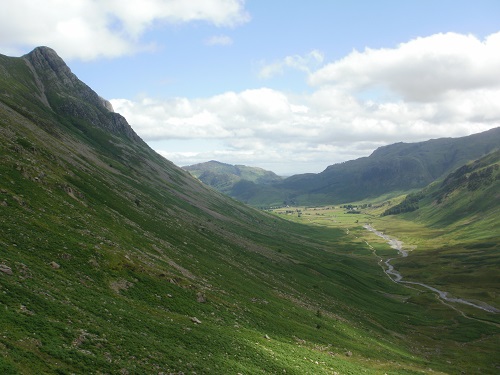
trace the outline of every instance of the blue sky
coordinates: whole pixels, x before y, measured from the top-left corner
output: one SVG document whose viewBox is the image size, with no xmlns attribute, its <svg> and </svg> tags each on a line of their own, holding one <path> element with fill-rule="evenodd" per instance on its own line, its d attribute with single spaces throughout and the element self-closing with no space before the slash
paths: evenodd
<svg viewBox="0 0 500 375">
<path fill-rule="evenodd" d="M 446 136 L 462 136 L 500 126 L 500 44 L 500 1 L 421 0 L 393 1 L 311 1 L 165 0 L 76 0 L 70 1 L 48 0 L 37 4 L 28 0 L 8 1 L 0 17 L 0 53 L 17 57 L 40 45 L 51 46 L 66 61 L 74 73 L 102 96 L 110 100 L 116 111 L 122 113 L 140 136 L 153 148 L 180 166 L 211 160 L 262 167 L 284 175 L 307 172 L 319 172 L 331 164 L 368 155 L 378 146 L 401 141 L 411 142 Z"/>
</svg>

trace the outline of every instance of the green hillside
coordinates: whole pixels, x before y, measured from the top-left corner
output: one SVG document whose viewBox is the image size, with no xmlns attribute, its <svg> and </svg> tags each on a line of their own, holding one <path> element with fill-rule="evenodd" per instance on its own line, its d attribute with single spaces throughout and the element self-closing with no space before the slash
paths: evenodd
<svg viewBox="0 0 500 375">
<path fill-rule="evenodd" d="M 499 315 L 475 309 L 456 310 L 439 302 L 432 294 L 403 287 L 387 278 L 368 244 L 342 230 L 294 223 L 253 209 L 212 190 L 150 149 L 133 131 L 124 118 L 114 112 L 94 91 L 77 79 L 53 50 L 42 46 L 22 58 L 0 57 L 0 374 L 348 374 L 497 373 L 499 364 L 496 355 L 500 336 Z M 379 251 L 389 254 L 394 251 L 383 243 L 372 243 Z"/>
<path fill-rule="evenodd" d="M 261 168 L 242 165 L 232 165 L 215 161 L 208 161 L 210 162 L 201 163 L 183 167 L 183 168 L 208 185 L 218 188 L 225 188 L 225 181 L 218 182 L 217 177 L 224 177 L 228 176 L 233 184 L 241 180 L 245 180 L 260 184 L 271 184 L 282 180 L 283 179 L 273 172 L 265 170 Z"/>
<path fill-rule="evenodd" d="M 392 206 L 383 212 L 383 218 L 378 227 L 393 234 L 415 249 L 408 258 L 400 259 L 395 262 L 405 275 L 436 285 L 446 285 L 447 289 L 460 296 L 497 303 L 500 290 L 500 275 L 497 268 L 500 263 L 500 233 L 498 229 L 500 214 L 500 151 L 496 151 L 458 168 L 443 179 L 418 192 L 410 194 L 400 203 Z"/>
<path fill-rule="evenodd" d="M 496 215 L 500 203 L 497 198 L 500 190 L 500 149 L 479 159 L 461 166 L 440 181 L 433 184 L 418 193 L 409 194 L 401 203 L 385 211 L 384 215 L 403 213 L 419 210 L 418 214 L 413 218 L 422 220 L 434 226 L 447 226 L 453 224 L 465 218 L 470 222 L 484 221 L 485 217 Z"/>
<path fill-rule="evenodd" d="M 232 165 L 215 161 L 208 162 L 182 167 L 204 183 L 223 193 L 243 202 L 255 206 L 267 206 L 276 202 L 284 202 L 282 189 L 275 189 L 272 185 L 281 182 L 283 178 L 270 171 L 267 171 L 261 168 L 242 165 Z"/>
</svg>

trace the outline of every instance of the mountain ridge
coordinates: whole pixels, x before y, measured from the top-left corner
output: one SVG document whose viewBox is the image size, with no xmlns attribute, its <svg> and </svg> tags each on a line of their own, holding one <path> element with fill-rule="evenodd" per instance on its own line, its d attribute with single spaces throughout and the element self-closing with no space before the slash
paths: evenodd
<svg viewBox="0 0 500 375">
<path fill-rule="evenodd" d="M 181 167 L 190 173 L 204 183 L 226 194 L 233 196 L 235 186 L 242 181 L 246 181 L 260 185 L 270 185 L 283 179 L 273 172 L 265 170 L 261 168 L 242 165 L 233 165 L 212 160 L 212 161 Z"/>
<path fill-rule="evenodd" d="M 54 50 L 48 47 L 38 47 L 29 53 L 21 57 L 32 73 L 37 87 L 36 96 L 46 105 L 56 113 L 68 114 L 74 117 L 87 120 L 94 125 L 102 127 L 105 131 L 109 131 L 116 135 L 123 135 L 136 141 L 142 141 L 121 114 L 113 112 L 111 104 L 96 93 L 89 87 L 75 76 L 70 69 Z"/>
<path fill-rule="evenodd" d="M 280 181 L 273 182 L 264 187 L 259 184 L 238 181 L 238 187 L 231 179 L 221 191 L 237 199 L 254 206 L 260 206 L 286 204 L 299 205 L 332 204 L 347 203 L 375 197 L 385 194 L 401 192 L 414 189 L 420 189 L 438 179 L 443 178 L 454 169 L 496 150 L 500 142 L 500 126 L 483 132 L 463 137 L 431 139 L 427 141 L 408 143 L 401 142 L 379 147 L 369 156 L 330 165 L 323 172 L 299 174 L 288 177 Z M 218 189 L 209 179 L 201 180 Z"/>
<path fill-rule="evenodd" d="M 414 143 L 398 143 L 378 148 L 368 157 L 329 166 L 323 172 L 310 176 L 296 175 L 285 180 L 281 186 L 293 190 L 296 198 L 308 194 L 323 194 L 333 202 L 341 203 L 360 200 L 381 195 L 393 191 L 401 191 L 419 188 L 423 187 L 469 161 L 479 158 L 496 149 L 500 143 L 500 127 L 485 132 L 464 137 L 454 138 L 444 138 Z"/>
</svg>

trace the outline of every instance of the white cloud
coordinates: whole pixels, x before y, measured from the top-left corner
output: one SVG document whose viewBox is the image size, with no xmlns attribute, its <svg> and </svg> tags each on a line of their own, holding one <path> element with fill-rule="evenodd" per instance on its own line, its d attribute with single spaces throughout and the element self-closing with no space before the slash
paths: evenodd
<svg viewBox="0 0 500 375">
<path fill-rule="evenodd" d="M 500 126 L 500 108 L 496 105 L 500 100 L 500 89 L 468 92 L 455 92 L 447 95 L 443 100 L 432 103 L 393 101 L 380 102 L 362 101 L 347 93 L 326 86 L 309 95 L 292 97 L 282 92 L 265 88 L 240 92 L 228 92 L 214 97 L 197 99 L 177 98 L 165 101 L 145 99 L 134 102 L 127 100 L 111 100 L 115 110 L 123 114 L 135 130 L 165 156 L 180 166 L 214 159 L 233 164 L 237 163 L 265 167 L 278 173 L 319 172 L 330 164 L 369 155 L 377 146 L 401 141 L 412 142 L 433 138 L 466 135 Z M 169 151 L 171 142 L 186 144 L 185 152 Z M 204 141 L 218 144 L 209 150 L 200 150 L 197 145 Z"/>
<path fill-rule="evenodd" d="M 176 98 L 164 101 L 145 99 L 135 101 L 125 100 L 112 100 L 113 107 L 125 116 L 137 132 L 168 158 L 181 166 L 213 159 L 225 162 L 259 166 L 284 174 L 303 172 L 317 172 L 334 163 L 369 155 L 376 147 L 401 141 L 412 142 L 433 138 L 463 136 L 500 126 L 500 76 L 497 71 L 500 64 L 500 32 L 480 41 L 471 35 L 442 34 L 416 39 L 392 49 L 368 50 L 362 53 L 354 52 L 342 59 L 331 63 L 309 75 L 314 91 L 306 94 L 295 95 L 268 88 L 229 92 L 207 98 Z M 303 67 L 308 58 L 283 59 L 280 67 Z M 183 152 L 169 149 L 173 140 L 185 144 L 188 149 Z M 213 142 L 213 147 L 199 149 L 200 142 Z M 320 62 L 319 56 L 309 58 Z"/>
<path fill-rule="evenodd" d="M 218 36 L 213 36 L 207 39 L 205 43 L 206 45 L 211 46 L 226 46 L 230 45 L 234 42 L 233 41 L 229 36 L 225 35 L 216 35 Z"/>
<path fill-rule="evenodd" d="M 369 89 L 386 90 L 407 100 L 414 101 L 431 102 L 455 91 L 464 91 L 500 87 L 500 77 L 498 70 L 500 63 L 500 32 L 491 35 L 482 41 L 472 35 L 463 35 L 454 33 L 438 34 L 423 38 L 418 38 L 402 44 L 392 49 L 367 49 L 363 52 L 354 51 L 343 59 L 328 64 L 310 76 L 310 83 L 315 86 L 332 85 L 346 91 L 359 93 Z"/>
<path fill-rule="evenodd" d="M 262 63 L 258 74 L 260 78 L 268 79 L 276 75 L 280 75 L 284 73 L 286 69 L 295 69 L 309 74 L 314 69 L 318 68 L 323 63 L 324 57 L 322 53 L 318 50 L 314 50 L 303 56 L 299 55 L 287 56 L 281 60 L 270 63 Z"/>
<path fill-rule="evenodd" d="M 233 26 L 249 21 L 249 14 L 245 11 L 243 0 L 167 0 L 108 0 L 104 1 L 82 0 L 65 1 L 61 0 L 48 0 L 41 2 L 26 0 L 17 0 L 4 7 L 0 13 L 0 48 L 4 53 L 17 54 L 20 47 L 32 47 L 40 45 L 47 45 L 55 49 L 65 59 L 77 58 L 87 60 L 103 57 L 115 57 L 155 47 L 141 44 L 140 37 L 149 29 L 159 23 L 169 23 L 174 24 L 198 21 L 204 21 L 219 26 Z"/>
<path fill-rule="evenodd" d="M 185 139 L 205 137 L 210 138 L 223 138 L 230 139 L 259 137 L 276 133 L 286 135 L 283 130 L 294 117 L 304 115 L 305 107 L 292 104 L 284 93 L 266 88 L 247 90 L 239 93 L 227 92 L 210 98 L 198 99 L 178 98 L 162 101 L 146 98 L 135 101 L 120 99 L 111 100 L 114 109 L 126 117 L 140 135 L 147 140 L 172 139 Z M 288 131 L 295 132 L 301 128 Z"/>
</svg>

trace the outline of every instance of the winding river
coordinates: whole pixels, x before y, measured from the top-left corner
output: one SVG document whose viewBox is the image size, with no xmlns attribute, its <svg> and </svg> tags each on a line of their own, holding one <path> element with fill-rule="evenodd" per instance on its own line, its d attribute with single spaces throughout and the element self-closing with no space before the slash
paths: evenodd
<svg viewBox="0 0 500 375">
<path fill-rule="evenodd" d="M 384 262 L 387 267 L 384 271 L 394 282 L 421 286 L 430 290 L 438 294 L 441 299 L 448 302 L 465 304 L 491 313 L 500 313 L 500 310 L 483 302 L 480 304 L 476 303 L 460 298 L 455 298 L 448 295 L 448 293 L 423 283 L 410 281 L 404 281 L 402 276 L 390 262 L 395 258 L 390 258 Z M 387 243 L 403 257 L 408 257 L 408 252 L 403 249 L 403 243 L 400 241 L 387 235 L 382 232 L 378 231 L 370 225 L 366 224 L 364 228 L 372 232 L 387 241 Z"/>
</svg>

